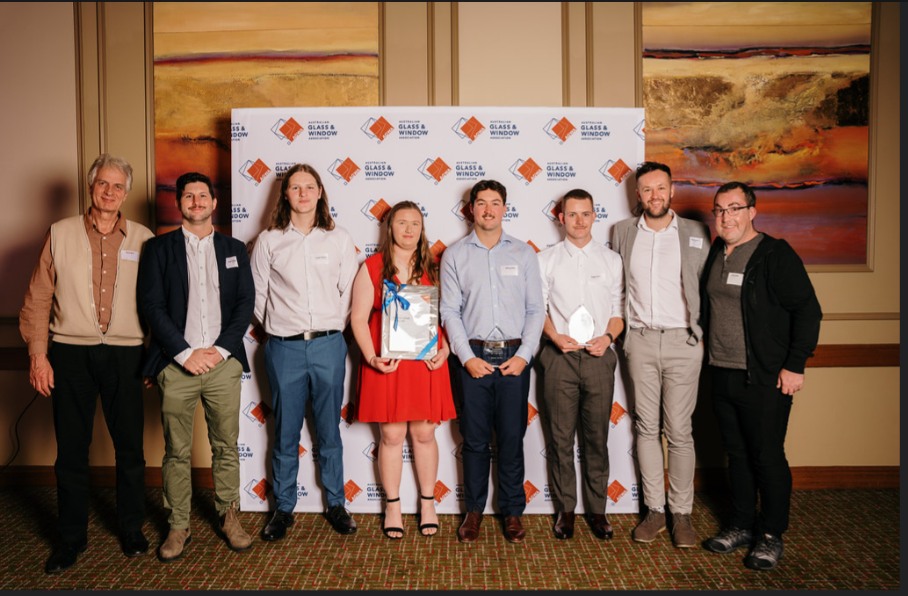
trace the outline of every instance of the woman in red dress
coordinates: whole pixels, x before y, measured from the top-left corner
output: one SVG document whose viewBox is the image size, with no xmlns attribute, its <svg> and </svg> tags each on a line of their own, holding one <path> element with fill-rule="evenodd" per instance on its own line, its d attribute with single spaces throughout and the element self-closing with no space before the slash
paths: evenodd
<svg viewBox="0 0 908 596">
<path fill-rule="evenodd" d="M 434 495 L 438 466 L 438 448 L 434 431 L 440 423 L 456 417 L 450 383 L 447 360 L 450 351 L 443 333 L 439 327 L 439 346 L 435 356 L 421 361 L 384 358 L 380 357 L 382 304 L 382 288 L 386 279 L 398 284 L 439 286 L 439 269 L 437 261 L 430 253 L 421 210 L 414 202 L 404 201 L 396 204 L 388 214 L 379 252 L 365 261 L 354 280 L 352 294 L 351 328 L 362 355 L 359 374 L 357 416 L 358 421 L 379 423 L 381 437 L 378 452 L 378 467 L 386 498 L 385 515 L 382 531 L 390 539 L 400 539 L 404 535 L 399 491 L 403 461 L 402 454 L 403 443 L 409 431 L 420 497 L 418 519 L 420 534 L 432 537 L 438 530 L 438 520 L 435 508 Z"/>
</svg>

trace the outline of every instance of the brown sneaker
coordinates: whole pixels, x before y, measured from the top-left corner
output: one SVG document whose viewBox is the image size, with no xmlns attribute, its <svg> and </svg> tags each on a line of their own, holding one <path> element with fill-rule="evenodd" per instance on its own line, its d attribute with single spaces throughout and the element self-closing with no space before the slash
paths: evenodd
<svg viewBox="0 0 908 596">
<path fill-rule="evenodd" d="M 161 562 L 170 562 L 180 558 L 183 554 L 185 546 L 191 542 L 191 535 L 189 529 L 175 529 L 171 528 L 165 541 L 158 547 L 158 557 Z"/>
<path fill-rule="evenodd" d="M 658 534 L 666 530 L 666 517 L 664 512 L 658 512 L 649 510 L 644 520 L 637 525 L 632 532 L 632 537 L 634 541 L 644 543 L 649 543 L 655 540 Z"/>
<path fill-rule="evenodd" d="M 672 514 L 672 539 L 676 548 L 692 548 L 697 546 L 697 538 L 696 533 L 693 527 L 690 514 Z"/>
<path fill-rule="evenodd" d="M 248 533 L 242 528 L 236 513 L 236 504 L 233 502 L 221 519 L 221 531 L 228 544 L 229 548 L 238 552 L 248 549 L 252 543 L 252 539 Z"/>
</svg>

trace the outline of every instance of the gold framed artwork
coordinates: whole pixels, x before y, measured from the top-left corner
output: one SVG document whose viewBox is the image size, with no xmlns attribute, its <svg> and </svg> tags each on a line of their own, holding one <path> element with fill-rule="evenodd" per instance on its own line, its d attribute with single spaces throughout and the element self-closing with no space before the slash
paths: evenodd
<svg viewBox="0 0 908 596">
<path fill-rule="evenodd" d="M 228 231 L 231 219 L 230 149 L 233 135 L 242 133 L 231 129 L 231 109 L 242 107 L 356 106 L 379 104 L 379 2 L 154 2 L 153 7 L 154 71 L 154 129 L 157 232 L 162 233 L 179 226 L 180 214 L 175 201 L 175 183 L 178 176 L 187 171 L 200 171 L 212 179 L 219 202 L 214 222 L 217 229 Z"/>
<path fill-rule="evenodd" d="M 807 2 L 646 2 L 642 4 L 642 88 L 646 119 L 646 158 L 670 165 L 676 185 L 675 209 L 715 225 L 708 214 L 716 188 L 727 181 L 740 180 L 753 186 L 757 196 L 757 229 L 789 241 L 807 265 L 834 265 L 856 270 L 866 266 L 868 255 L 869 190 L 868 185 L 872 2 L 811 3 Z"/>
</svg>

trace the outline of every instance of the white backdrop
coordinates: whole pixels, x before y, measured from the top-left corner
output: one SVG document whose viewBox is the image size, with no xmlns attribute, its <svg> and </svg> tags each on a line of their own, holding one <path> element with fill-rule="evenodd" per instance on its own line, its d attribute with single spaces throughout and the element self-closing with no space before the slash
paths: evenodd
<svg viewBox="0 0 908 596">
<path fill-rule="evenodd" d="M 232 116 L 232 234 L 249 243 L 265 228 L 280 187 L 281 176 L 295 163 L 309 163 L 320 172 L 335 222 L 352 233 L 361 261 L 377 250 L 379 218 L 388 207 L 401 200 L 413 200 L 421 206 L 430 243 L 438 253 L 470 231 L 462 210 L 472 184 L 481 179 L 496 179 L 508 189 L 505 231 L 541 250 L 561 240 L 561 231 L 552 213 L 556 200 L 571 188 L 585 188 L 594 196 L 597 217 L 594 238 L 606 243 L 612 223 L 630 216 L 633 170 L 644 158 L 643 109 L 561 108 L 411 108 L 371 107 L 367 108 L 283 108 L 233 109 Z M 270 453 L 273 434 L 269 387 L 259 344 L 251 328 L 245 339 L 253 371 L 243 378 L 240 436 L 242 510 L 263 512 L 273 507 Z M 353 341 L 347 363 L 346 395 L 340 423 L 344 446 L 344 472 L 347 507 L 353 512 L 380 513 L 383 494 L 377 471 L 378 425 L 352 421 L 352 407 L 358 351 Z M 632 422 L 619 370 L 610 425 L 609 445 L 611 470 L 607 511 L 614 514 L 639 511 Z M 534 370 L 525 443 L 527 513 L 552 513 L 542 427 L 538 411 Z M 435 494 L 439 513 L 459 513 L 464 509 L 458 422 L 450 421 L 437 428 L 440 462 Z M 325 502 L 318 478 L 313 429 L 308 419 L 301 435 L 297 511 L 323 511 Z M 418 497 L 409 444 L 405 444 L 401 494 L 404 513 L 416 512 Z M 493 482 L 486 513 L 498 510 Z M 577 450 L 578 479 L 581 453 Z"/>
</svg>

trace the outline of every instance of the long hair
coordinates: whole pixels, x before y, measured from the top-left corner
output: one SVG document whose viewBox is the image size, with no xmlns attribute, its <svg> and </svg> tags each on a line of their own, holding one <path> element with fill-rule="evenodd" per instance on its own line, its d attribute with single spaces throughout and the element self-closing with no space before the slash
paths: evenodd
<svg viewBox="0 0 908 596">
<path fill-rule="evenodd" d="M 269 230 L 279 229 L 284 230 L 290 225 L 292 211 L 286 194 L 290 179 L 295 173 L 302 172 L 310 174 L 315 180 L 321 192 L 316 208 L 315 219 L 315 227 L 321 228 L 327 231 L 333 230 L 335 225 L 329 209 L 327 192 L 324 187 L 317 171 L 311 166 L 307 164 L 295 164 L 284 174 L 277 202 L 271 214 L 271 221 L 268 227 Z"/>
<path fill-rule="evenodd" d="M 411 201 L 400 201 L 393 206 L 385 218 L 385 231 L 382 237 L 379 250 L 383 259 L 382 279 L 392 280 L 398 272 L 393 260 L 392 249 L 394 243 L 392 223 L 396 214 L 400 211 L 406 209 L 415 210 L 419 215 L 421 223 L 420 237 L 415 250 L 411 258 L 411 266 L 412 272 L 410 280 L 402 280 L 403 283 L 419 283 L 424 273 L 428 276 L 431 285 L 439 285 L 439 266 L 430 251 L 425 231 L 425 224 L 422 212 L 418 205 Z"/>
</svg>

